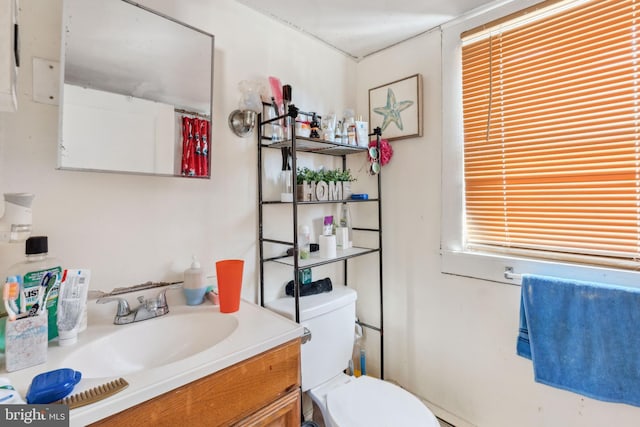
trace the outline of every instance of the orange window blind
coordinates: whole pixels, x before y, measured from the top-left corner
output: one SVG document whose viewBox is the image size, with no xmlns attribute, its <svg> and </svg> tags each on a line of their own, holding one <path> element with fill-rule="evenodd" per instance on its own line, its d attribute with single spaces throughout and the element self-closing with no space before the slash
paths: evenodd
<svg viewBox="0 0 640 427">
<path fill-rule="evenodd" d="M 640 251 L 640 36 L 640 0 L 596 0 L 576 3 L 532 18 L 529 14 L 518 24 L 501 21 L 483 35 L 479 32 L 465 33 L 462 47 L 466 242 L 470 250 L 531 253 L 537 256 L 562 259 L 578 256 L 603 264 L 634 263 Z"/>
</svg>

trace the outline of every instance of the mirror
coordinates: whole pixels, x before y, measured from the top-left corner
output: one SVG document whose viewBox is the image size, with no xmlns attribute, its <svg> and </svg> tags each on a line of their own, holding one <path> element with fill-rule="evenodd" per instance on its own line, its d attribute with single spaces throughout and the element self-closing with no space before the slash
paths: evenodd
<svg viewBox="0 0 640 427">
<path fill-rule="evenodd" d="M 64 82 L 61 95 L 58 167 L 62 169 L 84 170 L 210 178 L 210 120 L 212 108 L 212 79 L 214 44 L 213 36 L 127 0 L 64 0 L 63 47 L 62 57 Z"/>
</svg>

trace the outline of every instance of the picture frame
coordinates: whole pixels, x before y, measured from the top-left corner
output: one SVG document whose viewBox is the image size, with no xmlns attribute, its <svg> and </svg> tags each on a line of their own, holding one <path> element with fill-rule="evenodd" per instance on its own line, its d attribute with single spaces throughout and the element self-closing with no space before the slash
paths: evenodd
<svg viewBox="0 0 640 427">
<path fill-rule="evenodd" d="M 422 136 L 423 129 L 422 106 L 422 75 L 416 74 L 373 88 L 369 90 L 369 119 L 370 133 L 377 127 L 381 128 L 383 138 L 390 141 Z"/>
</svg>

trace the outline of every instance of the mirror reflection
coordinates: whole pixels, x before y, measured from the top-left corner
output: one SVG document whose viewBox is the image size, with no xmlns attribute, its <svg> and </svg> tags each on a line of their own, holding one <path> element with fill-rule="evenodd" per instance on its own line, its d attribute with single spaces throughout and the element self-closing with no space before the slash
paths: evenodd
<svg viewBox="0 0 640 427">
<path fill-rule="evenodd" d="M 213 36 L 126 0 L 64 0 L 63 44 L 64 82 L 62 91 L 61 124 L 58 166 L 63 169 L 86 170 L 198 177 L 210 177 L 210 122 L 212 99 Z"/>
</svg>

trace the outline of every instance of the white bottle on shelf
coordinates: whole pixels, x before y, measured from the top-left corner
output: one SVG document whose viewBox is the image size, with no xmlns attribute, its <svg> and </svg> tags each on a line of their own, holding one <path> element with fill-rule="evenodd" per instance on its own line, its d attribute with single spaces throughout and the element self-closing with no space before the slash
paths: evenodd
<svg viewBox="0 0 640 427">
<path fill-rule="evenodd" d="M 350 211 L 349 206 L 346 202 L 341 205 L 341 209 L 339 219 L 339 227 L 342 229 L 346 229 L 346 236 L 343 236 L 342 241 L 342 249 L 346 249 L 352 247 L 353 242 L 352 231 L 352 223 Z"/>
<path fill-rule="evenodd" d="M 310 228 L 306 225 L 302 225 L 298 234 L 298 238 L 299 256 L 300 259 L 308 259 L 310 256 Z"/>
</svg>

